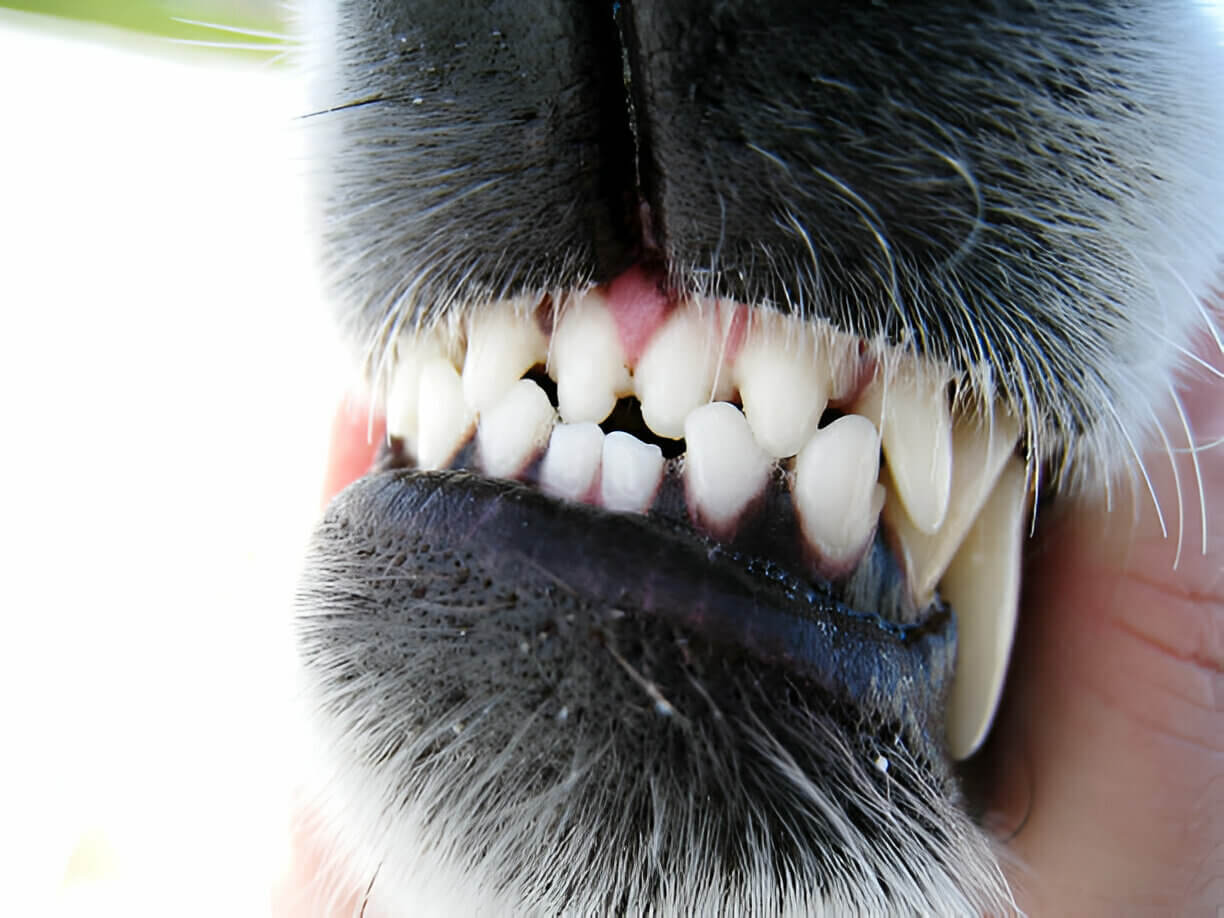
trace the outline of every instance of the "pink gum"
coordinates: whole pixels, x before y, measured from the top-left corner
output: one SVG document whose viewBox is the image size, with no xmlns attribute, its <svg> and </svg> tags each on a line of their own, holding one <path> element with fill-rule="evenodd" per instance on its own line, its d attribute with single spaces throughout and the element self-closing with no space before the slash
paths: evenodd
<svg viewBox="0 0 1224 918">
<path fill-rule="evenodd" d="M 635 366 L 652 338 L 679 304 L 677 299 L 664 292 L 661 278 L 647 273 L 639 265 L 629 269 L 611 281 L 606 292 L 606 304 L 616 322 L 620 340 L 630 366 Z M 732 363 L 743 341 L 747 325 L 748 309 L 743 305 L 720 302 L 721 309 L 734 308 L 726 339 L 723 359 L 726 364 Z"/>
</svg>

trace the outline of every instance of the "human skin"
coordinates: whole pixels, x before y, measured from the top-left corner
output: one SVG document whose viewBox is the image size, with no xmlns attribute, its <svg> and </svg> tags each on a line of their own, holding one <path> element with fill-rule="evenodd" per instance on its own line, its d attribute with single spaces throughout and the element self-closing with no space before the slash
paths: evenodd
<svg viewBox="0 0 1224 918">
<path fill-rule="evenodd" d="M 1112 487 L 1113 508 L 1100 501 L 1071 500 L 1039 509 L 1035 542 L 1028 550 L 1023 605 L 1008 687 L 991 740 L 973 768 L 987 799 L 986 824 L 1000 843 L 1001 859 L 1021 910 L 1030 915 L 1219 917 L 1224 906 L 1224 355 L 1206 335 L 1197 352 L 1215 371 L 1196 365 L 1177 391 L 1197 450 L 1189 451 L 1181 418 L 1171 398 L 1161 414 L 1171 450 L 1160 439 L 1143 457 L 1152 492 L 1143 478 Z M 294 828 L 291 867 L 277 895 L 278 916 L 351 915 L 361 906 L 361 889 L 322 904 L 315 895 L 326 887 L 327 844 L 305 828 L 310 820 L 301 817 Z M 380 436 L 363 405 L 345 402 L 334 423 L 324 502 L 369 468 Z"/>
<path fill-rule="evenodd" d="M 985 777 L 994 792 L 991 827 L 1005 839 L 1006 868 L 1021 907 L 1034 915 L 1221 915 L 1224 908 L 1224 439 L 1224 379 L 1198 366 L 1180 392 L 1186 418 L 1200 448 L 1191 454 L 1175 407 L 1163 413 L 1178 471 L 1184 518 L 1179 522 L 1178 483 L 1163 443 L 1144 458 L 1169 533 L 1164 536 L 1155 503 L 1142 480 L 1131 494 L 1115 492 L 1115 505 L 1070 503 L 1040 522 L 1039 542 L 1028 552 L 1024 601 L 1008 691 L 986 755 Z M 1214 342 L 1204 341 L 1198 352 L 1220 372 L 1224 359 Z M 1201 505 L 1193 457 L 1198 457 L 1203 499 Z M 1177 557 L 1179 527 L 1184 541 Z"/>
</svg>

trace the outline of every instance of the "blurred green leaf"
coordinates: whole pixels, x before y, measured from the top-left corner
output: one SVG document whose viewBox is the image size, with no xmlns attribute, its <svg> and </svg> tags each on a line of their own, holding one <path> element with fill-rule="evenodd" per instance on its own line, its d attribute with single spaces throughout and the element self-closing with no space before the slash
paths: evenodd
<svg viewBox="0 0 1224 918">
<path fill-rule="evenodd" d="M 268 0 L 118 0 L 0 0 L 0 6 L 24 11 L 101 24 L 183 40 L 217 45 L 268 46 L 271 53 L 285 43 L 278 39 L 243 33 L 252 31 L 284 35 L 286 26 L 278 16 L 281 6 Z"/>
</svg>

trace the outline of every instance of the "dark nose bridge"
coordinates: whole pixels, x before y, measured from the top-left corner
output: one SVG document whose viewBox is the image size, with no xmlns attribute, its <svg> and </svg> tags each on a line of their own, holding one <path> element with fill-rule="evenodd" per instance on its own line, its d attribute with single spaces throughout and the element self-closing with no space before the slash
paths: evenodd
<svg viewBox="0 0 1224 918">
<path fill-rule="evenodd" d="M 380 311 L 395 303 L 432 311 L 438 301 L 478 300 L 609 280 L 636 262 L 667 276 L 674 287 L 828 316 L 859 332 L 879 330 L 846 302 L 899 303 L 905 260 L 942 265 L 970 239 L 979 208 L 962 163 L 961 140 L 983 134 L 975 123 L 951 124 L 948 111 L 973 112 L 965 103 L 940 108 L 939 97 L 960 94 L 968 0 L 925 7 L 913 0 L 881 6 L 815 0 L 339 0 L 338 96 L 329 105 L 374 97 L 379 103 L 328 116 L 329 152 L 341 167 L 321 180 L 339 230 L 327 240 L 359 300 Z M 910 40 L 919 26 L 939 39 Z"/>
</svg>

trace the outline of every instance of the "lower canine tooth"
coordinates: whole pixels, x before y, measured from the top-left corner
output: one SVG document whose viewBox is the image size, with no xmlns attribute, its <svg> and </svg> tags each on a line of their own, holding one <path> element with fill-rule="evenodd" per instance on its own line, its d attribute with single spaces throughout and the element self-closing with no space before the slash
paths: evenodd
<svg viewBox="0 0 1224 918">
<path fill-rule="evenodd" d="M 593 421 L 573 424 L 560 424 L 553 428 L 547 452 L 541 465 L 540 474 L 540 486 L 546 493 L 569 500 L 579 500 L 589 493 L 600 467 L 604 436 L 602 430 Z"/>
<path fill-rule="evenodd" d="M 469 436 L 474 418 L 464 399 L 462 381 L 457 371 L 445 357 L 435 357 L 427 361 L 421 370 L 418 407 L 419 427 L 417 457 L 419 466 L 424 469 L 436 469 L 445 467 Z"/>
<path fill-rule="evenodd" d="M 601 502 L 606 509 L 617 511 L 643 512 L 650 506 L 662 477 L 664 461 L 661 449 L 656 444 L 646 444 L 624 431 L 613 431 L 604 438 L 601 462 Z"/>
<path fill-rule="evenodd" d="M 928 602 L 956 551 L 988 498 L 1007 459 L 1013 455 L 1020 431 L 1016 417 L 999 408 L 987 419 L 969 415 L 957 419 L 953 432 L 953 462 L 951 494 L 947 516 L 935 534 L 924 533 L 915 526 L 902 506 L 891 494 L 884 507 L 884 517 L 900 546 L 910 587 L 920 605 Z"/>
<path fill-rule="evenodd" d="M 686 455 L 684 473 L 689 500 L 700 519 L 717 529 L 723 529 L 733 524 L 747 505 L 766 486 L 771 462 L 756 441 L 745 417 L 735 406 L 724 402 L 716 402 L 699 407 L 689 414 L 685 422 Z"/>
<path fill-rule="evenodd" d="M 604 297 L 596 291 L 589 291 L 572 303 L 561 315 L 553 335 L 550 356 L 550 373 L 556 381 L 560 415 L 567 422 L 603 422 L 611 412 L 619 396 L 629 394 L 632 390 L 626 359 L 614 317 L 606 307 Z"/>
<path fill-rule="evenodd" d="M 530 302 L 522 300 L 495 304 L 475 314 L 470 324 L 463 374 L 463 393 L 469 407 L 478 412 L 482 412 L 500 400 L 513 383 L 538 363 L 543 363 L 547 353 L 547 340 L 529 310 Z"/>
<path fill-rule="evenodd" d="M 1013 457 L 1006 465 L 988 501 L 950 565 L 940 585 L 941 594 L 957 615 L 958 643 L 956 670 L 949 698 L 946 732 L 950 754 L 957 759 L 965 758 L 979 747 L 991 724 L 1002 689 L 1015 628 L 1019 596 L 1020 563 L 1026 502 L 1026 473 L 1022 461 Z"/>
<path fill-rule="evenodd" d="M 870 421 L 860 415 L 845 415 L 815 433 L 795 460 L 793 497 L 803 532 L 808 541 L 829 561 L 838 562 L 849 560 L 863 547 L 875 526 L 883 499 L 882 489 L 877 482 L 879 471 L 879 435 Z"/>
<path fill-rule="evenodd" d="M 555 412 L 547 396 L 537 383 L 528 379 L 521 379 L 514 383 L 502 399 L 482 414 L 477 432 L 480 460 L 485 473 L 492 477 L 515 478 L 546 444 L 555 421 Z"/>
<path fill-rule="evenodd" d="M 650 430 L 661 437 L 680 439 L 684 434 L 684 422 L 689 412 L 710 400 L 719 359 L 721 342 L 715 310 L 702 311 L 694 304 L 688 303 L 676 309 L 647 345 L 634 370 L 635 391 L 641 404 L 643 419 Z"/>
</svg>

